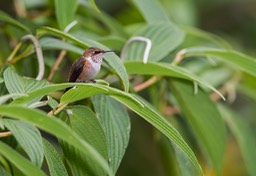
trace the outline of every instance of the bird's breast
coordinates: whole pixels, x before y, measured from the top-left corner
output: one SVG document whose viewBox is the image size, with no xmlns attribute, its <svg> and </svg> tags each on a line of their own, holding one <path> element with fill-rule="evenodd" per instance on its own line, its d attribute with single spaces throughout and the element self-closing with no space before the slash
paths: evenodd
<svg viewBox="0 0 256 176">
<path fill-rule="evenodd" d="M 94 78 L 100 70 L 101 66 L 101 62 L 94 62 L 91 58 L 90 56 L 89 59 L 88 57 L 84 63 L 83 70 L 78 78 L 78 81 L 86 81 Z"/>
</svg>

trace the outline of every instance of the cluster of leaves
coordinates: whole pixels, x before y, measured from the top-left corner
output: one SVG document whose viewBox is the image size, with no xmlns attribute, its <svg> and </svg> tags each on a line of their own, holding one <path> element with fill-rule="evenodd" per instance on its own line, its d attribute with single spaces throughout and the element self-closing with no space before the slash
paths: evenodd
<svg viewBox="0 0 256 176">
<path fill-rule="evenodd" d="M 234 89 L 238 85 L 243 85 L 240 91 L 246 95 L 255 95 L 250 80 L 239 83 L 240 79 L 256 77 L 256 63 L 254 59 L 231 49 L 229 45 L 220 38 L 193 28 L 178 27 L 170 21 L 167 10 L 156 0 L 131 0 L 131 9 L 135 10 L 140 13 L 144 20 L 139 23 L 135 22 L 128 26 L 123 26 L 114 18 L 103 12 L 99 13 L 93 0 L 88 3 L 83 1 L 71 0 L 63 1 L 55 0 L 54 6 L 56 17 L 56 24 L 52 24 L 48 17 L 42 28 L 36 21 L 25 21 L 37 26 L 36 31 L 32 33 L 32 25 L 25 25 L 0 11 L 0 20 L 4 22 L 5 35 L 18 42 L 17 47 L 8 53 L 8 58 L 1 52 L 0 95 L 0 126 L 1 130 L 0 153 L 0 175 L 18 175 L 22 173 L 26 175 L 46 175 L 42 169 L 43 161 L 47 164 L 50 175 L 107 175 L 115 175 L 123 157 L 129 141 L 130 131 L 130 122 L 126 107 L 147 121 L 168 138 L 167 147 L 170 151 L 174 149 L 175 156 L 180 175 L 204 175 L 201 167 L 193 151 L 180 134 L 183 128 L 171 124 L 178 124 L 172 118 L 169 122 L 163 115 L 169 106 L 177 106 L 194 135 L 201 150 L 208 162 L 208 167 L 213 167 L 217 174 L 221 173 L 226 144 L 225 122 L 236 138 L 241 150 L 249 173 L 254 176 L 256 172 L 254 165 L 256 158 L 256 153 L 254 149 L 256 142 L 246 122 L 241 120 L 233 110 L 227 109 L 227 105 L 213 102 L 209 96 L 210 92 L 218 98 L 222 96 L 215 87 L 223 87 L 225 94 L 228 86 Z M 44 80 L 37 80 L 21 76 L 17 72 L 33 75 L 37 70 L 34 61 L 30 59 L 35 57 L 33 46 L 20 41 L 21 37 L 28 34 L 34 35 L 39 41 L 45 56 L 46 71 L 52 67 L 52 54 L 57 50 L 68 50 L 71 57 L 81 55 L 84 49 L 90 46 L 94 46 L 104 49 L 114 48 L 120 50 L 131 36 L 142 36 L 152 40 L 152 46 L 147 64 L 142 63 L 145 44 L 138 42 L 130 45 L 123 61 L 115 54 L 109 54 L 105 56 L 106 63 L 101 75 L 106 75 L 111 85 L 74 83 L 50 83 Z M 133 87 L 127 76 L 131 76 L 133 81 L 155 78 L 154 85 L 145 87 L 143 93 Z M 48 138 L 42 137 L 39 129 L 56 137 L 63 152 L 64 163 L 61 154 Z M 174 54 L 184 48 L 175 58 L 181 58 L 190 57 L 191 61 L 183 61 L 179 67 L 174 59 Z M 66 29 L 75 18 L 79 22 L 69 33 Z M 60 91 L 71 86 L 77 86 L 62 95 Z M 209 58 L 214 61 L 214 65 L 202 59 Z M 13 135 L 7 138 L 3 137 L 6 133 Z M 110 32 L 106 35 L 102 28 Z M 88 97 L 89 101 L 81 101 Z M 60 70 L 57 75 L 62 75 Z M 85 27 L 83 21 L 87 21 Z"/>
</svg>

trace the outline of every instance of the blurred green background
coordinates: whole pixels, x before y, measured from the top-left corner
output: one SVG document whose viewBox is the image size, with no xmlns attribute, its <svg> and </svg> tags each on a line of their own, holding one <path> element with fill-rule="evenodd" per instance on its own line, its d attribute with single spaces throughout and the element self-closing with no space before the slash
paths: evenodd
<svg viewBox="0 0 256 176">
<path fill-rule="evenodd" d="M 229 42 L 236 50 L 241 51 L 256 58 L 256 0 L 217 0 L 213 1 L 209 0 L 160 0 L 166 9 L 170 18 L 179 26 L 192 26 L 217 35 Z M 164 175 L 164 163 L 161 163 L 160 155 L 159 151 L 154 143 L 160 139 L 154 128 L 140 118 L 131 118 L 132 126 L 130 142 L 124 158 L 118 171 L 117 175 L 124 176 L 136 175 L 137 176 L 159 176 Z M 22 1 L 16 0 L 1 0 L 0 5 L 0 9 L 6 12 L 13 17 L 25 17 L 23 23 L 42 25 L 48 24 L 54 26 L 56 22 L 53 11 L 49 4 L 53 6 L 54 1 L 40 0 L 26 0 Z M 100 10 L 107 13 L 112 16 L 125 26 L 138 22 L 143 22 L 143 19 L 135 7 L 129 1 L 121 0 L 95 0 L 96 3 Z M 237 144 L 233 137 L 229 135 L 228 142 L 222 175 L 231 176 L 247 175 L 247 173 Z M 238 94 L 236 100 L 231 106 L 241 113 L 248 122 L 256 134 L 256 122 L 255 118 L 256 110 L 256 103 L 249 98 L 242 95 Z M 7 57 L 10 52 L 10 47 L 5 45 L 6 41 L 8 40 L 1 30 L 0 33 L 1 57 Z M 95 25 L 95 21 L 85 20 L 83 25 L 88 27 L 93 31 L 99 35 L 107 34 L 108 31 Z M 81 14 L 86 13 L 89 17 L 91 14 L 83 10 L 83 7 L 79 7 L 78 12 Z M 64 78 L 60 79 L 61 74 L 54 80 L 61 82 Z M 205 171 L 207 175 L 214 175 L 213 171 Z M 15 43 L 9 43 L 10 46 L 15 46 Z M 25 12 L 24 8 L 28 9 Z M 67 72 L 66 70 L 61 73 Z M 54 62 L 49 60 L 48 62 Z"/>
</svg>

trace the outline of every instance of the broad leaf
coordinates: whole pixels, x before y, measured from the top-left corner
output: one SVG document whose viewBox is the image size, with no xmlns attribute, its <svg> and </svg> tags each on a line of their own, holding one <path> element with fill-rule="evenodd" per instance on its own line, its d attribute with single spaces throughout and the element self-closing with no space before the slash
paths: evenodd
<svg viewBox="0 0 256 176">
<path fill-rule="evenodd" d="M 75 132 L 79 135 L 81 139 L 86 141 L 92 146 L 107 160 L 107 147 L 105 134 L 103 130 L 99 121 L 94 113 L 88 108 L 84 106 L 70 106 L 66 108 L 65 112 L 61 113 L 61 118 L 66 121 L 71 128 Z M 93 160 L 89 158 L 83 153 L 82 153 L 71 145 L 61 141 L 61 145 L 66 159 L 72 171 L 73 175 L 88 175 L 92 176 L 93 175 L 97 176 L 106 174 L 104 170 L 97 165 Z"/>
<path fill-rule="evenodd" d="M 256 76 L 256 59 L 246 55 L 233 50 L 216 49 L 212 48 L 196 47 L 194 48 L 188 48 L 184 50 L 184 57 L 195 56 L 199 56 L 197 55 L 203 56 L 207 56 L 216 57 L 234 66 L 247 73 L 251 75 Z"/>
<path fill-rule="evenodd" d="M 184 38 L 184 32 L 172 24 L 170 23 L 156 23 L 149 25 L 144 28 L 138 32 L 133 35 L 136 36 L 140 36 L 145 37 L 151 40 L 152 44 L 152 47 L 150 51 L 148 60 L 151 61 L 158 61 L 162 59 L 168 54 L 172 51 L 178 46 L 180 45 Z M 125 56 L 125 60 L 133 60 L 142 61 L 144 51 L 145 47 L 145 43 L 139 42 L 135 42 L 137 43 L 130 44 L 130 46 L 127 52 L 127 56 Z"/>
<path fill-rule="evenodd" d="M 77 134 L 63 122 L 61 120 L 54 118 L 52 118 L 41 111 L 33 109 L 29 109 L 22 106 L 9 105 L 7 106 L 0 106 L 0 115 L 6 116 L 23 120 L 44 130 L 54 135 L 58 138 L 66 142 L 76 148 L 81 152 L 83 153 L 97 163 L 97 165 L 106 171 L 109 175 L 113 175 L 107 163 L 104 159 L 98 152 L 96 152 L 98 151 L 85 141 L 80 138 L 78 134 Z"/>
<path fill-rule="evenodd" d="M 67 26 L 69 24 L 75 19 L 75 13 L 78 6 L 78 0 L 65 0 L 65 2 L 64 4 L 62 0 L 54 0 L 55 4 L 55 13 L 59 27 L 62 30 L 64 30 Z"/>
<path fill-rule="evenodd" d="M 19 120 L 5 119 L 3 119 L 3 122 L 6 127 L 10 130 L 19 144 L 24 150 L 28 155 L 33 164 L 34 164 L 40 168 L 42 164 L 44 156 L 42 139 L 41 135 L 38 129 L 32 125 L 23 122 Z"/>
<path fill-rule="evenodd" d="M 20 171 L 26 175 L 33 175 L 42 176 L 46 176 L 46 174 L 37 167 L 30 162 L 22 156 L 19 154 L 13 149 L 4 143 L 0 141 L 0 151 L 1 155 L 5 157 L 6 158 L 17 167 Z"/>
<path fill-rule="evenodd" d="M 218 174 L 220 174 L 223 162 L 225 149 L 226 145 L 226 133 L 224 123 L 217 108 L 208 95 L 203 91 L 199 88 L 196 96 L 193 91 L 193 86 L 187 82 L 180 80 L 176 79 L 171 81 L 170 84 L 171 89 L 179 104 L 182 112 L 185 116 L 188 123 L 190 125 L 196 136 L 202 149 L 206 153 Z"/>
<path fill-rule="evenodd" d="M 108 96 L 102 95 L 92 96 L 93 105 L 106 135 L 107 144 L 108 148 L 108 158 L 110 166 L 112 169 L 115 174 L 117 170 L 123 157 L 129 141 L 130 127 L 130 121 L 129 116 L 124 106 L 114 99 Z"/>
<path fill-rule="evenodd" d="M 51 143 L 46 140 L 43 140 L 43 144 L 44 148 L 45 157 L 50 173 L 51 176 L 68 176 L 68 174 L 64 164 L 59 153 L 57 151 L 52 145 Z"/>
</svg>

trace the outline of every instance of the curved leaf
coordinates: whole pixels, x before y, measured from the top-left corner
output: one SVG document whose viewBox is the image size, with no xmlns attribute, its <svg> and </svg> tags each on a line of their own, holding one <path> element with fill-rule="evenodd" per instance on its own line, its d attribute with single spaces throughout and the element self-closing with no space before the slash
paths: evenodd
<svg viewBox="0 0 256 176">
<path fill-rule="evenodd" d="M 85 141 L 83 140 L 73 131 L 63 122 L 60 120 L 55 118 L 51 118 L 41 111 L 33 109 L 29 109 L 22 106 L 9 105 L 7 106 L 0 106 L 0 115 L 7 116 L 23 120 L 40 128 L 54 135 L 60 139 L 64 141 L 73 146 L 96 162 L 96 163 L 110 175 L 113 175 L 107 163 L 99 153 L 89 144 Z"/>
<path fill-rule="evenodd" d="M 158 61 L 162 59 L 168 54 L 172 51 L 178 46 L 180 45 L 184 38 L 184 32 L 172 24 L 170 23 L 156 23 L 149 25 L 144 28 L 138 32 L 133 35 L 136 36 L 140 36 L 145 37 L 151 40 L 152 44 L 152 47 L 150 51 L 148 60 L 151 61 Z M 133 60 L 142 61 L 144 51 L 145 47 L 145 43 L 140 42 L 136 42 L 136 43 L 131 44 L 129 48 L 128 47 L 127 55 L 125 60 Z"/>
<path fill-rule="evenodd" d="M 210 56 L 219 58 L 224 61 L 227 62 L 232 65 L 247 73 L 251 75 L 256 76 L 256 59 L 246 55 L 233 50 L 227 50 L 210 48 L 200 47 L 195 47 L 193 48 L 188 48 L 184 50 L 184 57 L 195 56 L 201 55 L 204 56 Z"/>
<path fill-rule="evenodd" d="M 225 99 L 221 93 L 212 86 L 197 76 L 190 72 L 186 70 L 181 67 L 176 66 L 171 64 L 165 63 L 161 63 L 149 62 L 146 64 L 145 64 L 141 62 L 125 62 L 125 66 L 128 73 L 131 74 L 153 75 L 164 76 L 168 76 L 173 77 L 180 78 L 197 82 L 197 83 L 203 87 L 206 87 L 220 95 L 223 99 Z"/>
<path fill-rule="evenodd" d="M 193 164 L 199 173 L 202 174 L 201 168 L 194 154 L 178 132 L 168 121 L 157 112 L 155 111 L 153 107 L 143 100 L 138 97 L 134 95 L 129 94 L 113 88 L 101 85 L 93 85 L 85 84 L 80 86 L 75 89 L 70 90 L 63 95 L 60 102 L 64 104 L 83 99 L 96 94 L 101 94 L 103 93 L 111 96 L 130 108 L 150 123 L 164 134 L 170 139 L 186 154 Z M 93 89 L 89 88 L 92 86 L 95 88 Z M 106 89 L 104 92 L 102 88 Z"/>
<path fill-rule="evenodd" d="M 62 96 L 61 101 L 64 104 L 83 99 L 93 95 L 100 94 L 105 94 L 110 95 L 122 103 L 126 106 L 130 108 L 150 123 L 164 134 L 176 144 L 186 155 L 191 161 L 199 173 L 202 175 L 202 171 L 200 166 L 194 154 L 190 148 L 175 128 L 151 106 L 143 100 L 136 96 L 107 86 L 95 84 L 70 83 L 69 83 L 64 84 L 50 85 L 39 90 L 29 93 L 27 97 L 23 97 L 16 100 L 16 103 L 23 103 L 29 101 L 37 96 L 46 94 L 55 91 L 63 89 L 67 87 L 74 86 L 79 86 L 75 89 L 71 89 Z M 1 113 L 1 107 L 0 110 Z"/>
<path fill-rule="evenodd" d="M 33 175 L 42 176 L 46 176 L 46 174 L 37 167 L 30 162 L 22 156 L 19 154 L 13 149 L 4 143 L 0 141 L 0 153 L 12 163 L 23 173 L 26 175 Z"/>
</svg>

